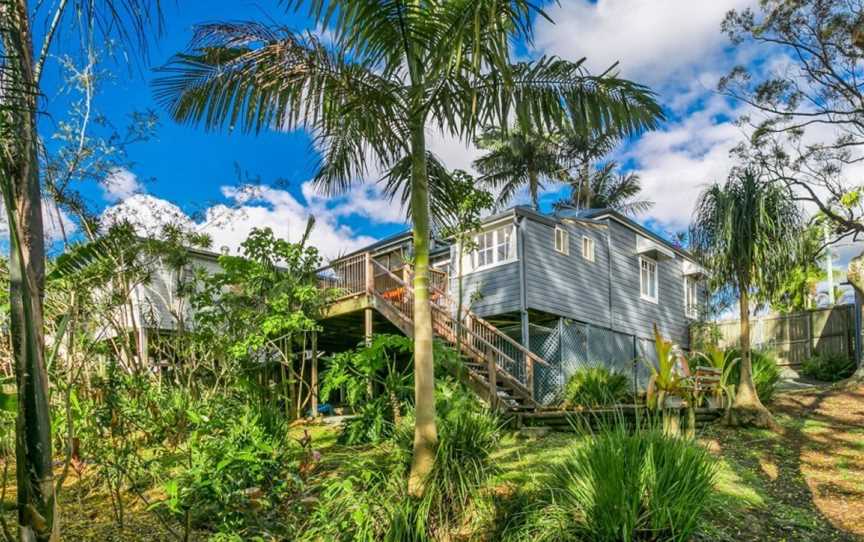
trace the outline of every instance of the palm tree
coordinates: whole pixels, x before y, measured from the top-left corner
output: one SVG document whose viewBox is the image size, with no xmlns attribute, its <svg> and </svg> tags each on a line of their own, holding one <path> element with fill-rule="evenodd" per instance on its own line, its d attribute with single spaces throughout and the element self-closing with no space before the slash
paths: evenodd
<svg viewBox="0 0 864 542">
<path fill-rule="evenodd" d="M 42 295 L 45 290 L 45 244 L 40 167 L 37 155 L 39 136 L 37 128 L 38 98 L 41 94 L 41 76 L 63 26 L 79 25 L 80 38 L 66 41 L 81 43 L 86 53 L 98 48 L 103 41 L 127 41 L 135 47 L 144 47 L 152 33 L 148 23 L 161 23 L 160 3 L 141 0 L 92 0 L 85 2 L 32 3 L 26 0 L 0 0 L 0 185 L 9 229 L 10 245 L 10 333 L 18 397 L 18 417 L 16 425 L 16 472 L 19 540 L 59 540 L 59 525 L 56 521 L 56 507 L 51 444 L 51 419 L 45 358 L 45 338 Z M 41 43 L 34 43 L 34 27 L 41 30 Z M 75 17 L 67 16 L 74 8 Z"/>
<path fill-rule="evenodd" d="M 712 285 L 718 289 L 730 289 L 738 295 L 740 315 L 740 346 L 741 350 L 740 381 L 728 419 L 731 424 L 768 427 L 774 424 L 771 414 L 761 403 L 753 382 L 750 349 L 750 299 L 767 300 L 782 286 L 787 270 L 794 267 L 803 230 L 803 215 L 788 190 L 764 180 L 752 169 L 733 171 L 724 186 L 715 183 L 701 194 L 695 210 L 691 227 L 691 246 L 701 258 L 711 275 Z"/>
<path fill-rule="evenodd" d="M 586 178 L 582 172 L 574 179 L 570 181 L 571 190 L 569 196 L 555 203 L 556 210 L 571 209 L 598 209 L 605 208 L 612 209 L 628 215 L 635 215 L 648 210 L 653 206 L 653 202 L 647 200 L 637 199 L 642 188 L 640 176 L 634 172 L 624 173 L 618 173 L 618 164 L 614 161 L 606 164 L 594 171 L 588 173 Z"/>
<path fill-rule="evenodd" d="M 535 210 L 539 210 L 539 191 L 544 188 L 544 181 L 559 181 L 566 177 L 566 167 L 560 154 L 560 138 L 558 134 L 518 128 L 504 129 L 494 127 L 485 129 L 477 142 L 479 147 L 487 151 L 484 155 L 474 161 L 473 165 L 482 176 L 479 180 L 490 188 L 498 192 L 497 204 L 500 208 L 508 203 L 522 186 L 528 187 L 532 204 Z"/>
<path fill-rule="evenodd" d="M 367 173 L 371 164 L 385 172 L 407 156 L 410 161 L 410 181 L 402 192 L 409 194 L 414 248 L 415 438 L 409 492 L 420 496 L 433 463 L 437 442 L 431 320 L 428 286 L 430 226 L 430 188 L 426 139 L 429 128 L 468 141 L 480 125 L 501 124 L 512 114 L 526 126 L 558 126 L 571 117 L 630 134 L 653 126 L 661 114 L 651 90 L 609 74 L 592 78 L 579 64 L 548 56 L 532 62 L 511 63 L 512 40 L 531 40 L 532 16 L 546 16 L 527 0 L 459 0 L 440 2 L 389 0 L 315 0 L 308 5 L 313 23 L 332 31 L 332 46 L 324 46 L 316 36 L 256 23 L 221 23 L 198 26 L 187 53 L 178 55 L 164 69 L 164 77 L 157 82 L 157 95 L 178 122 L 200 123 L 211 130 L 228 126 L 250 131 L 309 129 L 322 156 L 315 180 L 328 193 L 342 192 Z M 289 8 L 300 9 L 300 0 L 289 0 Z"/>
</svg>

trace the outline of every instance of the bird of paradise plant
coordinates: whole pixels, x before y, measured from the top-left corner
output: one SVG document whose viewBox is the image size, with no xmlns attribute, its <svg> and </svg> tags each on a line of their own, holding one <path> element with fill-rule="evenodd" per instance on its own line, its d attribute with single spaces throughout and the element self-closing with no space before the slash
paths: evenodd
<svg viewBox="0 0 864 542">
<path fill-rule="evenodd" d="M 715 345 L 711 345 L 702 352 L 695 354 L 710 367 L 718 370 L 720 379 L 714 393 L 714 397 L 718 404 L 728 407 L 732 403 L 734 392 L 733 388 L 729 381 L 733 370 L 736 364 L 740 361 L 740 357 L 737 357 L 734 350 L 726 350 Z"/>
<path fill-rule="evenodd" d="M 689 380 L 690 372 L 686 358 L 676 344 L 662 336 L 655 323 L 654 328 L 654 344 L 657 361 L 656 365 L 649 361 L 645 362 L 652 374 L 646 390 L 646 401 L 649 408 L 653 410 L 661 410 L 663 414 L 663 426 L 665 431 L 670 434 L 679 434 L 678 412 L 672 413 L 666 408 L 667 400 L 670 396 L 677 396 L 688 401 L 692 408 L 692 387 L 686 385 Z"/>
<path fill-rule="evenodd" d="M 662 408 L 665 403 L 667 397 L 678 394 L 681 390 L 685 380 L 689 375 L 689 366 L 686 359 L 676 344 L 662 336 L 655 323 L 654 328 L 654 344 L 657 361 L 656 365 L 650 361 L 646 360 L 646 365 L 652 373 L 646 391 L 646 398 L 649 408 Z M 680 374 L 675 367 L 681 365 Z"/>
</svg>

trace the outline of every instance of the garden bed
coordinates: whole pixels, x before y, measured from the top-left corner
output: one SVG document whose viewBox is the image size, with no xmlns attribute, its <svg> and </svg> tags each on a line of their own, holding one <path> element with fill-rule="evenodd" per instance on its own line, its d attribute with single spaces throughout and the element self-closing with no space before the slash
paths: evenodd
<svg viewBox="0 0 864 542">
<path fill-rule="evenodd" d="M 823 388 L 802 392 L 778 394 L 772 406 L 784 431 L 780 434 L 759 430 L 737 430 L 713 424 L 701 430 L 699 438 L 720 460 L 720 475 L 716 499 L 697 539 L 717 542 L 778 540 L 795 541 L 850 541 L 864 539 L 864 387 L 853 390 Z M 550 466 L 563 460 L 570 449 L 583 437 L 572 432 L 554 432 L 529 438 L 517 432 L 508 433 L 493 458 L 501 470 L 490 482 L 489 492 L 496 499 L 495 516 L 478 522 L 478 531 L 468 536 L 466 540 L 494 540 L 498 534 L 493 530 L 533 498 Z M 140 500 L 130 494 L 123 532 L 114 525 L 109 497 L 99 493 L 82 494 L 89 475 L 86 471 L 82 480 L 71 474 L 61 495 L 63 536 L 69 540 L 168 540 L 171 536 Z M 301 434 L 304 429 L 310 430 L 316 448 L 324 458 L 321 468 L 331 468 L 335 459 L 343 450 L 336 442 L 334 428 L 322 424 L 291 429 Z M 6 522 L 14 528 L 14 488 L 11 484 L 4 503 Z M 159 494 L 149 492 L 148 499 L 159 499 Z"/>
</svg>

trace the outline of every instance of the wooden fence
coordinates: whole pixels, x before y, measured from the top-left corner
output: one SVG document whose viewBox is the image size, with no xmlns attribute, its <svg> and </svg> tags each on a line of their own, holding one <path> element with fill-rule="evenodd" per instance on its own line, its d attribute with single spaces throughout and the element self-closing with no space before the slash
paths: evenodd
<svg viewBox="0 0 864 542">
<path fill-rule="evenodd" d="M 782 365 L 796 366 L 817 353 L 844 353 L 854 360 L 855 346 L 855 330 L 854 305 L 848 304 L 781 315 L 775 314 L 751 319 L 751 346 L 770 349 L 777 353 L 778 359 Z M 739 345 L 739 320 L 716 322 L 720 346 L 725 347 Z"/>
</svg>

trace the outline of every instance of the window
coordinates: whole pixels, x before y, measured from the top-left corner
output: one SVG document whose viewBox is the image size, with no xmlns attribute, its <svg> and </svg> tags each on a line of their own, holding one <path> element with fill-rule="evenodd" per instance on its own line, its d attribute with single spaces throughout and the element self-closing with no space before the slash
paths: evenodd
<svg viewBox="0 0 864 542">
<path fill-rule="evenodd" d="M 483 232 L 475 237 L 476 248 L 472 253 L 472 268 L 475 270 L 510 261 L 515 259 L 515 253 L 513 239 L 513 226 L 508 224 L 507 226 Z"/>
<path fill-rule="evenodd" d="M 685 299 L 685 313 L 687 317 L 694 319 L 698 318 L 698 310 L 699 306 L 698 297 L 698 282 L 694 277 L 686 276 L 684 277 Z"/>
<path fill-rule="evenodd" d="M 653 260 L 644 257 L 640 257 L 640 293 L 642 298 L 656 303 L 658 300 L 658 287 L 657 262 Z"/>
<path fill-rule="evenodd" d="M 555 237 L 555 250 L 558 252 L 566 255 L 569 254 L 569 233 L 564 229 L 556 225 L 554 233 Z"/>
<path fill-rule="evenodd" d="M 583 235 L 582 242 L 582 257 L 587 260 L 593 262 L 595 258 L 595 244 L 593 239 Z"/>
</svg>

